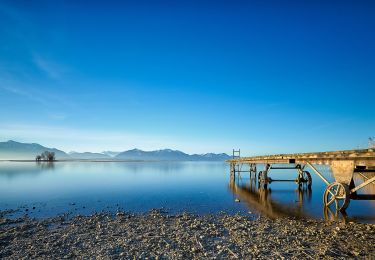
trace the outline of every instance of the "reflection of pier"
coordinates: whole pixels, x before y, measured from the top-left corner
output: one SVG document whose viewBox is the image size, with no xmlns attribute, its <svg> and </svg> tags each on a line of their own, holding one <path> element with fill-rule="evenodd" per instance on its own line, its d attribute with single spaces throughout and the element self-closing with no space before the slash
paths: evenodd
<svg viewBox="0 0 375 260">
<path fill-rule="evenodd" d="M 310 172 L 304 169 L 309 168 L 328 185 L 323 196 L 325 206 L 329 206 L 334 205 L 336 210 L 345 210 L 349 204 L 350 200 L 364 200 L 375 199 L 375 194 L 358 194 L 357 191 L 371 184 L 375 184 L 375 176 L 368 175 L 375 172 L 375 152 L 373 149 L 356 150 L 312 153 L 292 154 L 269 155 L 265 156 L 246 157 L 234 156 L 233 159 L 227 161 L 230 165 L 231 179 L 236 179 L 236 173 L 246 172 L 258 174 L 259 185 L 265 189 L 274 181 L 295 181 L 299 186 L 306 184 L 311 188 L 312 180 Z M 295 180 L 278 180 L 270 178 L 269 174 L 272 169 L 294 169 L 298 172 Z M 324 164 L 329 165 L 332 171 L 335 182 L 330 183 L 316 167 L 317 164 Z M 354 182 L 359 180 L 353 175 L 361 176 L 364 181 L 356 186 Z M 264 170 L 257 172 L 257 167 L 258 163 L 264 165 Z M 248 165 L 250 170 L 243 170 L 243 165 Z M 285 167 L 276 166 L 284 163 Z"/>
<path fill-rule="evenodd" d="M 271 189 L 259 187 L 258 183 L 253 174 L 247 183 L 242 183 L 237 180 L 232 179 L 229 184 L 230 190 L 242 201 L 248 204 L 249 208 L 254 208 L 258 212 L 271 218 L 283 217 L 287 216 L 302 217 L 306 217 L 306 215 L 303 211 L 302 207 L 303 205 L 303 201 L 311 199 L 311 189 L 304 187 L 299 187 L 295 190 L 272 191 Z M 278 193 L 283 192 L 291 192 L 296 193 L 297 198 L 297 202 L 293 205 L 289 205 L 284 203 L 278 202 L 272 199 L 272 193 L 276 192 Z"/>
</svg>

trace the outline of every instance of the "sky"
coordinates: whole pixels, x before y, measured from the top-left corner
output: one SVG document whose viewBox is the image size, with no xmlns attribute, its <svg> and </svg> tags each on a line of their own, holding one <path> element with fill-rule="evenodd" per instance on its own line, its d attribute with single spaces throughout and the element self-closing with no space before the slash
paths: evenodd
<svg viewBox="0 0 375 260">
<path fill-rule="evenodd" d="M 98 152 L 106 150 L 121 151 L 136 148 L 147 150 L 170 148 L 192 153 L 221 152 L 231 153 L 233 148 L 240 148 L 243 155 L 320 151 L 361 148 L 367 147 L 369 136 L 375 136 L 375 1 L 367 1 L 142 1 L 8 1 L 0 0 L 0 141 L 14 140 L 24 142 L 34 142 L 68 151 L 87 151 Z"/>
</svg>

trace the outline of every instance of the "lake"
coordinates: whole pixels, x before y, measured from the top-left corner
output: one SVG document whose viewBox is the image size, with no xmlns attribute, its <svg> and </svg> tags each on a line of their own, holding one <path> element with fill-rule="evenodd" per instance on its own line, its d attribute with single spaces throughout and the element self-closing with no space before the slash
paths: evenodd
<svg viewBox="0 0 375 260">
<path fill-rule="evenodd" d="M 78 214 L 89 214 L 102 211 L 108 211 L 115 212 L 119 210 L 138 213 L 143 213 L 155 208 L 162 208 L 171 214 L 186 211 L 201 214 L 218 213 L 223 211 L 229 213 L 251 214 L 255 217 L 262 215 L 266 215 L 270 217 L 279 217 L 287 215 L 308 217 L 322 219 L 343 218 L 342 213 L 335 217 L 335 212 L 324 210 L 322 199 L 323 192 L 326 185 L 322 180 L 312 173 L 313 181 L 312 190 L 305 187 L 300 188 L 293 182 L 272 182 L 266 190 L 258 188 L 255 178 L 250 178 L 249 173 L 242 173 L 234 183 L 229 180 L 229 166 L 223 162 L 57 162 L 53 163 L 19 162 L 1 161 L 0 166 L 0 210 L 10 209 L 19 210 L 12 215 L 17 216 L 27 214 L 31 217 L 47 217 L 65 213 Z M 356 201 L 352 200 L 347 211 L 346 219 L 355 221 L 375 223 L 375 201 Z M 269 176 L 275 179 L 295 179 L 297 175 L 294 170 L 272 170 Z M 328 179 L 332 180 L 331 172 L 327 169 L 321 169 Z M 375 185 L 367 187 L 375 194 Z M 258 170 L 262 168 L 259 164 Z"/>
</svg>

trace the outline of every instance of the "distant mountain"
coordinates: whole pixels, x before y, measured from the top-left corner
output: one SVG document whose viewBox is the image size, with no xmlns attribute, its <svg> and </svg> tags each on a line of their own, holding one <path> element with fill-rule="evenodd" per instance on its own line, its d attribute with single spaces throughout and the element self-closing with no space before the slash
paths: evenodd
<svg viewBox="0 0 375 260">
<path fill-rule="evenodd" d="M 69 155 L 62 151 L 55 148 L 51 148 L 45 147 L 35 143 L 22 143 L 10 140 L 6 142 L 0 142 L 0 159 L 23 159 L 27 160 L 34 159 L 36 155 L 40 154 L 45 151 L 54 152 L 57 160 L 62 159 L 70 159 Z"/>
<path fill-rule="evenodd" d="M 82 152 L 84 153 L 74 152 L 70 152 L 69 155 L 72 159 L 79 159 L 94 160 L 107 159 L 107 160 L 112 158 L 112 157 L 106 154 L 100 153 Z"/>
<path fill-rule="evenodd" d="M 211 153 L 199 155 L 198 154 L 190 155 L 177 150 L 166 149 L 153 151 L 144 151 L 137 149 L 132 149 L 134 150 L 125 151 L 115 156 L 116 159 L 127 160 L 141 160 L 164 161 L 222 161 L 230 158 L 230 156 L 226 154 L 217 154 Z"/>
<path fill-rule="evenodd" d="M 151 151 L 143 151 L 138 149 L 134 149 L 122 152 L 114 152 L 108 151 L 101 153 L 81 152 L 83 153 L 75 152 L 70 152 L 69 154 L 55 148 L 50 148 L 34 143 L 22 143 L 10 140 L 6 142 L 0 142 L 0 159 L 5 160 L 19 159 L 30 160 L 35 159 L 35 156 L 45 151 L 54 152 L 57 160 L 77 159 L 94 160 L 128 160 L 151 161 L 223 161 L 231 158 L 230 156 L 224 153 L 217 154 L 213 153 L 201 154 L 196 154 L 190 155 L 177 150 L 166 149 Z"/>
<path fill-rule="evenodd" d="M 206 161 L 224 161 L 232 158 L 230 157 L 232 156 L 227 155 L 229 154 L 223 153 L 216 154 L 214 153 L 207 153 L 205 154 L 195 154 L 191 155 L 191 157 L 193 160 Z"/>
<path fill-rule="evenodd" d="M 117 156 L 120 152 L 110 151 L 103 151 L 102 154 L 109 155 L 107 156 L 113 157 Z"/>
<path fill-rule="evenodd" d="M 180 151 L 175 151 L 168 149 L 152 151 L 144 151 L 137 149 L 132 149 L 134 150 L 125 151 L 120 153 L 116 156 L 115 157 L 116 159 L 129 160 L 187 160 L 189 157 L 189 155 L 184 153 Z"/>
</svg>

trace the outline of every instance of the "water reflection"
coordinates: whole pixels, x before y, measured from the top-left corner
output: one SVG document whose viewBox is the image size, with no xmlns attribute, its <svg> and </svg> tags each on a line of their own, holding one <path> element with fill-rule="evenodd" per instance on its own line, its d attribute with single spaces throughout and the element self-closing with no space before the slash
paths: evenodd
<svg viewBox="0 0 375 260">
<path fill-rule="evenodd" d="M 255 178 L 252 177 L 246 181 L 242 179 L 231 180 L 229 183 L 229 190 L 241 200 L 239 201 L 245 202 L 249 208 L 258 211 L 258 212 L 271 218 L 276 218 L 288 216 L 291 216 L 300 218 L 309 216 L 303 208 L 303 203 L 306 201 L 311 201 L 312 193 L 312 189 L 305 186 L 299 186 L 295 189 L 277 190 L 273 190 L 270 188 L 264 188 L 260 186 Z M 276 198 L 282 196 L 292 196 L 295 198 L 294 203 L 287 203 L 279 202 Z M 272 195 L 276 193 L 276 197 Z"/>
<path fill-rule="evenodd" d="M 314 175 L 312 189 L 308 189 L 301 184 L 300 188 L 295 182 L 272 182 L 267 189 L 259 189 L 256 176 L 245 173 L 236 179 L 236 183 L 229 183 L 229 166 L 223 162 L 57 162 L 53 163 L 43 162 L 0 162 L 0 210 L 9 209 L 17 209 L 24 204 L 30 208 L 29 213 L 36 217 L 52 216 L 70 211 L 79 214 L 89 214 L 103 210 L 111 210 L 115 211 L 119 208 L 126 211 L 139 212 L 145 212 L 153 208 L 164 208 L 171 213 L 186 211 L 201 214 L 208 214 L 221 212 L 240 213 L 247 214 L 249 210 L 256 214 L 263 214 L 272 218 L 287 216 L 324 218 L 322 197 L 326 184 Z M 375 223 L 374 201 L 352 201 L 347 213 L 350 217 L 363 222 L 370 222 Z M 270 175 L 276 179 L 294 179 L 296 175 L 295 171 L 273 170 Z M 328 212 L 328 220 L 343 216 Z M 239 198 L 242 203 L 236 203 L 234 198 Z M 374 192 L 370 190 L 363 190 L 367 193 Z M 374 186 L 367 186 L 371 190 Z M 31 210 L 36 205 L 36 210 Z"/>
<path fill-rule="evenodd" d="M 347 214 L 344 210 L 344 212 L 333 210 L 329 207 L 323 207 L 323 211 L 324 219 L 328 221 L 340 221 L 345 223 L 349 221 L 349 219 Z"/>
<path fill-rule="evenodd" d="M 53 170 L 55 166 L 54 162 L 46 161 L 47 162 L 36 161 L 36 164 L 40 169 L 45 170 Z"/>
<path fill-rule="evenodd" d="M 231 193 L 245 205 L 248 209 L 256 211 L 271 218 L 276 218 L 288 216 L 297 217 L 315 217 L 323 218 L 330 221 L 341 221 L 345 222 L 349 221 L 362 222 L 375 222 L 374 201 L 367 199 L 373 199 L 374 195 L 364 195 L 367 194 L 375 194 L 375 185 L 367 185 L 365 188 L 358 191 L 359 195 L 351 200 L 351 204 L 347 211 L 342 213 L 330 208 L 325 208 L 322 200 L 322 196 L 326 187 L 325 183 L 315 176 L 314 180 L 314 184 L 311 189 L 304 183 L 299 186 L 294 181 L 269 183 L 267 186 L 263 185 L 259 185 L 259 181 L 254 174 L 247 173 L 243 174 L 240 173 L 229 180 L 229 189 Z M 272 172 L 276 179 L 285 178 L 293 179 L 294 173 L 285 171 L 280 173 L 276 170 Z M 366 178 L 359 175 L 354 176 L 355 184 L 360 184 L 375 173 L 367 174 Z M 322 170 L 325 170 L 324 174 L 326 178 L 334 180 L 329 168 L 321 166 Z"/>
<path fill-rule="evenodd" d="M 375 222 L 375 216 L 370 214 L 371 215 L 354 214 L 350 214 L 350 215 L 346 212 L 335 211 L 328 207 L 323 207 L 323 215 L 325 220 L 330 221 L 337 221 L 345 223 L 352 222 L 373 223 Z"/>
</svg>

